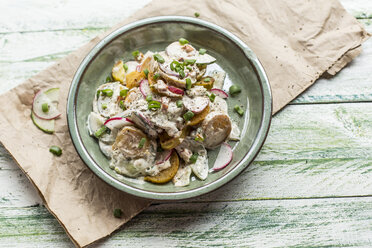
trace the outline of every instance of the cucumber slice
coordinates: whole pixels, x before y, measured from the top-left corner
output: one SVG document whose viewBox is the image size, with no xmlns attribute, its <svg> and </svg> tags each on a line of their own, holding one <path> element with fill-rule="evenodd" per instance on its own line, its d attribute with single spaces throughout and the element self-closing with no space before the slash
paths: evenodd
<svg viewBox="0 0 372 248">
<path fill-rule="evenodd" d="M 34 113 L 37 117 L 41 119 L 48 120 L 54 119 L 60 116 L 61 113 L 59 112 L 57 108 L 58 104 L 59 92 L 59 88 L 51 88 L 44 92 L 40 91 L 35 95 L 33 102 L 32 109 Z M 42 106 L 44 103 L 48 104 L 49 110 L 46 112 L 43 111 Z"/>
<path fill-rule="evenodd" d="M 48 120 L 42 119 L 36 116 L 34 112 L 32 110 L 31 114 L 31 118 L 34 124 L 41 130 L 46 133 L 53 134 L 54 132 L 55 120 Z"/>
</svg>

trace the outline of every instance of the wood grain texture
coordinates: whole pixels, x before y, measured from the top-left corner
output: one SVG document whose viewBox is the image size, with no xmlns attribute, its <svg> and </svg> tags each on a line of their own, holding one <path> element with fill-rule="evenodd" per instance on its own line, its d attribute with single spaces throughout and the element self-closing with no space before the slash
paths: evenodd
<svg viewBox="0 0 372 248">
<path fill-rule="evenodd" d="M 187 201 L 176 203 L 163 203 L 151 207 L 135 218 L 111 238 L 93 247 L 204 247 L 209 246 L 224 247 L 228 246 L 283 247 L 336 247 L 345 246 L 372 247 L 372 118 L 372 86 L 370 76 L 372 65 L 372 39 L 363 44 L 363 53 L 331 80 L 321 79 L 274 118 L 268 138 L 256 161 L 235 180 L 211 194 Z M 0 1 L 0 93 L 4 92 L 45 68 L 146 4 L 151 0 L 124 1 L 114 0 L 108 4 L 99 0 L 63 1 L 50 1 L 34 0 L 26 3 L 17 1 Z M 43 207 L 36 192 L 6 151 L 0 145 L 0 247 L 73 247 L 65 233 L 53 216 Z M 342 0 L 342 5 L 372 32 L 372 0 Z M 111 6 L 125 6 L 120 9 Z"/>
</svg>

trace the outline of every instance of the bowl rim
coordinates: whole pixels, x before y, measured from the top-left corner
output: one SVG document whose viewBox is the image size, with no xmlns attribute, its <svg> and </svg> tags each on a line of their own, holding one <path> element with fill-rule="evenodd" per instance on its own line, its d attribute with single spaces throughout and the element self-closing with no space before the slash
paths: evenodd
<svg viewBox="0 0 372 248">
<path fill-rule="evenodd" d="M 235 35 L 223 28 L 217 25 L 197 18 L 181 16 L 157 16 L 135 21 L 118 28 L 106 36 L 93 47 L 80 64 L 71 83 L 68 95 L 66 108 L 68 127 L 72 142 L 79 156 L 92 172 L 108 184 L 120 190 L 135 196 L 149 199 L 164 200 L 178 200 L 191 198 L 202 195 L 217 189 L 229 182 L 237 176 L 248 167 L 258 154 L 268 134 L 272 116 L 272 96 L 269 81 L 264 69 L 254 52 L 241 40 Z M 76 106 L 77 96 L 81 78 L 92 59 L 96 57 L 103 48 L 112 41 L 124 33 L 142 26 L 159 23 L 171 23 L 178 22 L 198 25 L 207 28 L 224 36 L 240 48 L 251 64 L 259 80 L 262 94 L 262 117 L 260 127 L 252 145 L 249 150 L 234 168 L 216 180 L 200 187 L 186 191 L 176 192 L 153 192 L 137 188 L 126 184 L 112 177 L 97 164 L 89 154 L 82 141 L 78 129 L 76 114 Z"/>
</svg>

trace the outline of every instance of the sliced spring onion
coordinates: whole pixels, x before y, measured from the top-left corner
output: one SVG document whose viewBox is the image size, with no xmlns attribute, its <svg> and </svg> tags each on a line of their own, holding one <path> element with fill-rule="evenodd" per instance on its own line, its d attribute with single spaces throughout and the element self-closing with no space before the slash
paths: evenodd
<svg viewBox="0 0 372 248">
<path fill-rule="evenodd" d="M 155 75 L 154 73 L 153 79 L 156 80 L 161 76 L 159 75 L 161 74 L 157 73 Z"/>
<path fill-rule="evenodd" d="M 235 105 L 234 108 L 235 111 L 241 116 L 245 115 L 244 114 L 244 110 L 238 105 Z"/>
<path fill-rule="evenodd" d="M 184 105 L 183 104 L 182 100 L 177 100 L 176 105 L 179 109 L 180 108 Z"/>
<path fill-rule="evenodd" d="M 197 141 L 203 142 L 204 140 L 203 136 L 202 136 L 199 134 L 197 134 L 194 140 Z"/>
<path fill-rule="evenodd" d="M 195 64 L 196 60 L 197 59 L 186 59 L 185 61 L 186 65 L 191 65 Z"/>
<path fill-rule="evenodd" d="M 113 214 L 115 218 L 121 218 L 122 214 L 122 210 L 120 209 L 114 209 Z"/>
<path fill-rule="evenodd" d="M 208 51 L 206 49 L 202 48 L 199 49 L 199 54 L 202 55 L 203 55 Z"/>
<path fill-rule="evenodd" d="M 127 64 L 123 64 L 123 67 L 126 72 L 128 69 L 128 65 Z"/>
<path fill-rule="evenodd" d="M 148 69 L 144 69 L 143 71 L 146 77 L 147 79 L 148 77 L 149 70 Z"/>
<path fill-rule="evenodd" d="M 147 95 L 146 97 L 146 101 L 148 101 L 148 102 L 152 100 L 152 95 Z"/>
<path fill-rule="evenodd" d="M 164 58 L 159 54 L 157 53 L 153 55 L 154 59 L 160 63 L 161 63 L 161 64 L 165 62 Z"/>
<path fill-rule="evenodd" d="M 94 133 L 95 137 L 99 138 L 100 137 L 105 133 L 106 133 L 108 128 L 105 126 L 103 126 Z"/>
<path fill-rule="evenodd" d="M 190 43 L 189 42 L 189 41 L 183 38 L 180 38 L 179 41 L 180 44 L 183 45 Z"/>
<path fill-rule="evenodd" d="M 139 143 L 138 148 L 143 148 L 144 145 L 146 141 L 146 138 L 143 137 L 143 139 L 142 137 Z"/>
<path fill-rule="evenodd" d="M 107 109 L 107 104 L 102 104 L 101 106 L 103 110 Z"/>
<path fill-rule="evenodd" d="M 161 103 L 157 101 L 153 100 L 152 100 L 148 102 L 148 109 L 151 110 L 155 110 L 161 108 Z"/>
<path fill-rule="evenodd" d="M 183 116 L 184 120 L 188 121 L 192 119 L 194 117 L 194 113 L 190 111 L 186 112 Z"/>
<path fill-rule="evenodd" d="M 209 95 L 209 98 L 211 102 L 214 102 L 216 95 L 213 93 Z"/>
<path fill-rule="evenodd" d="M 232 85 L 231 87 L 230 85 L 229 92 L 232 96 L 233 96 L 241 92 L 241 88 L 237 85 Z"/>
<path fill-rule="evenodd" d="M 102 95 L 110 97 L 113 95 L 113 90 L 109 89 L 103 89 L 102 91 L 101 89 Z"/>
<path fill-rule="evenodd" d="M 50 147 L 49 151 L 55 155 L 57 156 L 61 156 L 62 154 L 62 149 L 60 147 L 56 146 L 54 146 L 54 145 Z"/>
<path fill-rule="evenodd" d="M 185 74 L 183 70 L 179 70 L 179 73 L 178 71 L 180 78 L 184 78 L 185 76 Z"/>
<path fill-rule="evenodd" d="M 120 91 L 120 96 L 122 97 L 126 97 L 128 93 L 128 89 L 124 89 Z"/>
<path fill-rule="evenodd" d="M 211 79 L 207 77 L 202 80 L 205 82 L 210 82 L 211 80 Z"/>
<path fill-rule="evenodd" d="M 186 67 L 190 72 L 192 69 L 192 68 L 188 66 Z"/>
<path fill-rule="evenodd" d="M 96 95 L 97 99 L 98 99 L 101 93 L 101 90 L 97 90 Z"/>
<path fill-rule="evenodd" d="M 109 76 L 106 78 L 106 82 L 111 82 L 112 80 L 110 76 Z"/>
<path fill-rule="evenodd" d="M 190 78 L 186 78 L 186 89 L 189 89 L 187 90 L 191 89 L 192 83 L 191 84 L 191 79 Z"/>
<path fill-rule="evenodd" d="M 42 107 L 42 111 L 45 113 L 49 111 L 49 107 L 48 103 L 43 103 L 41 107 Z"/>
<path fill-rule="evenodd" d="M 193 154 L 190 158 L 189 160 L 191 164 L 192 162 L 193 164 L 197 161 L 198 155 L 197 153 L 193 153 Z"/>
<path fill-rule="evenodd" d="M 132 54 L 135 59 L 139 56 L 140 52 L 137 50 L 135 51 L 133 51 Z"/>
<path fill-rule="evenodd" d="M 200 16 L 201 15 L 197 12 L 195 12 L 194 15 L 196 18 Z"/>
<path fill-rule="evenodd" d="M 126 110 L 126 108 L 124 104 L 124 102 L 122 99 L 119 103 L 119 107 L 124 110 Z"/>
</svg>

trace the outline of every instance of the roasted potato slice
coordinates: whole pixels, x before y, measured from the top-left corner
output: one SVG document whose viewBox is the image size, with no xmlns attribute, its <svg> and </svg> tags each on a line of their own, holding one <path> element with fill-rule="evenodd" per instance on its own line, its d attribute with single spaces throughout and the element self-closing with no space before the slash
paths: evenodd
<svg viewBox="0 0 372 248">
<path fill-rule="evenodd" d="M 112 76 L 115 81 L 121 81 L 119 82 L 123 83 L 125 79 L 125 75 L 124 64 L 122 60 L 118 60 L 114 65 L 112 69 Z"/>
<path fill-rule="evenodd" d="M 141 80 L 145 78 L 145 76 L 144 72 L 142 72 L 134 71 L 126 75 L 126 85 L 129 89 L 140 86 L 139 85 Z"/>
<path fill-rule="evenodd" d="M 208 76 L 201 79 L 201 80 L 195 83 L 195 85 L 202 86 L 208 90 L 212 89 L 214 84 L 215 79 L 212 77 Z"/>
<path fill-rule="evenodd" d="M 216 147 L 226 140 L 230 134 L 232 127 L 232 125 L 230 119 L 226 114 L 218 112 L 211 112 L 204 120 L 202 124 L 202 128 L 204 136 L 204 142 L 203 142 L 206 148 L 212 149 Z"/>
<path fill-rule="evenodd" d="M 125 157 L 132 158 L 139 158 L 145 156 L 145 155 L 149 150 L 149 140 L 145 134 L 139 129 L 135 127 L 131 126 L 125 126 L 118 134 L 114 143 L 112 146 L 113 150 L 119 150 Z M 145 139 L 145 143 L 140 147 L 139 148 L 139 143 L 140 145 L 142 139 Z"/>
<path fill-rule="evenodd" d="M 169 182 L 176 174 L 178 170 L 179 166 L 179 158 L 176 152 L 174 151 L 173 151 L 171 156 L 170 159 L 171 166 L 164 170 L 163 170 L 158 174 L 154 176 L 148 176 L 144 177 L 144 180 L 154 183 L 159 184 L 163 184 Z"/>
<path fill-rule="evenodd" d="M 203 121 L 208 114 L 210 110 L 209 104 L 203 111 L 193 116 L 193 118 L 187 122 L 186 121 L 186 125 L 190 126 L 194 126 L 198 124 Z"/>
<path fill-rule="evenodd" d="M 186 127 L 182 129 L 180 137 L 175 137 L 173 138 L 169 136 L 168 135 L 166 132 L 163 132 L 163 133 L 159 135 L 160 140 L 160 144 L 163 149 L 168 150 L 172 149 L 179 145 L 188 134 L 190 132 L 190 128 L 188 127 Z"/>
</svg>

